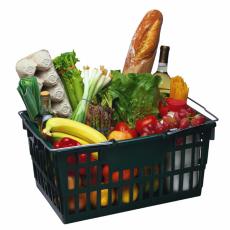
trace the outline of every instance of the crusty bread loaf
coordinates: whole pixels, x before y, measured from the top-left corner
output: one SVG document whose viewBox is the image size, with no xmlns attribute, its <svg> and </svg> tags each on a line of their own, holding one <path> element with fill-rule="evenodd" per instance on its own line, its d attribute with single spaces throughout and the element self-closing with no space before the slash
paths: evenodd
<svg viewBox="0 0 230 230">
<path fill-rule="evenodd" d="M 132 39 L 128 52 L 123 70 L 124 73 L 144 73 L 151 72 L 156 53 L 160 35 L 161 26 L 163 21 L 163 17 L 160 11 L 156 10 L 151 10 L 145 15 L 138 27 Z"/>
</svg>

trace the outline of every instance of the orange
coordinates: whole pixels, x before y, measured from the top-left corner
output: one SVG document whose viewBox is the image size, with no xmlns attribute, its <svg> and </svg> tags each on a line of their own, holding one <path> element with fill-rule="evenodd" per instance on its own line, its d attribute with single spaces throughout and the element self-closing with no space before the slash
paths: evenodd
<svg viewBox="0 0 230 230">
<path fill-rule="evenodd" d="M 80 193 L 79 196 L 79 210 L 82 210 L 86 208 L 86 193 Z M 72 196 L 70 196 L 68 202 L 68 206 L 70 211 L 75 211 L 75 198 Z"/>
<path fill-rule="evenodd" d="M 129 203 L 130 201 L 130 195 L 129 186 L 125 186 L 124 188 L 123 186 L 122 193 L 122 202 L 125 203 Z M 133 187 L 133 201 L 135 201 L 138 197 L 139 189 L 138 191 L 138 186 L 135 184 Z"/>
<path fill-rule="evenodd" d="M 108 139 L 109 140 L 113 140 L 111 139 L 118 140 L 124 140 L 133 138 L 131 134 L 127 132 L 117 131 L 113 131 L 109 134 Z"/>
<path fill-rule="evenodd" d="M 101 206 L 104 207 L 108 205 L 108 189 L 102 189 L 101 192 Z M 97 191 L 94 191 L 90 193 L 90 201 L 93 207 L 96 207 L 97 205 Z M 115 199 L 115 191 L 116 190 L 112 189 L 112 203 L 114 203 Z"/>
</svg>

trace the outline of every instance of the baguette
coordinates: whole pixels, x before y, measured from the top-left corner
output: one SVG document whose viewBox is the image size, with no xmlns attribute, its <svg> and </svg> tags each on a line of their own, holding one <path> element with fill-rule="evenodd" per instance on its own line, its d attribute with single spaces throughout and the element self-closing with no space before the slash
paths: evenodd
<svg viewBox="0 0 230 230">
<path fill-rule="evenodd" d="M 156 10 L 151 10 L 145 15 L 138 27 L 133 37 L 131 42 L 123 69 L 123 73 L 150 73 L 153 65 L 159 41 L 160 35 L 161 26 L 163 21 L 163 17 L 160 11 Z"/>
</svg>

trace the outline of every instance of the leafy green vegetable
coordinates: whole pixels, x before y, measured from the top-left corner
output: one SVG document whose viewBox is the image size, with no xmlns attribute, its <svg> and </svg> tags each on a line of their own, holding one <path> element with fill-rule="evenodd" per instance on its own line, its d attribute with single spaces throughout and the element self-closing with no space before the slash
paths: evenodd
<svg viewBox="0 0 230 230">
<path fill-rule="evenodd" d="M 75 67 L 75 65 L 79 60 L 76 56 L 76 54 L 74 50 L 71 52 L 67 52 L 62 54 L 54 59 L 53 62 L 54 65 L 59 74 L 63 75 L 63 71 L 67 71 L 68 70 L 72 67 Z"/>
<path fill-rule="evenodd" d="M 91 103 L 90 102 L 88 109 L 88 111 L 86 117 L 86 124 L 96 129 L 100 132 L 107 136 L 112 126 L 112 115 L 113 111 L 111 108 L 107 107 L 103 107 L 99 105 L 95 105 Z"/>
<path fill-rule="evenodd" d="M 20 79 L 19 84 L 17 89 L 22 98 L 25 105 L 27 109 L 28 114 L 31 120 L 34 121 L 40 115 L 41 109 L 40 92 L 39 87 L 37 82 L 37 78 L 33 76 L 29 77 L 28 77 Z"/>
<path fill-rule="evenodd" d="M 61 79 L 70 102 L 72 109 L 75 110 L 80 101 L 81 101 L 83 93 L 83 86 L 84 88 L 83 82 L 81 76 L 81 71 L 76 68 L 75 64 L 80 60 L 76 58 L 76 55 L 74 51 L 70 52 L 68 52 L 64 53 L 57 57 L 53 60 L 54 65 Z"/>
<path fill-rule="evenodd" d="M 61 77 L 61 79 L 65 88 L 65 90 L 69 99 L 72 109 L 74 110 L 82 99 L 83 91 L 83 82 L 81 76 L 81 71 L 77 69 L 71 69 L 64 73 Z"/>
<path fill-rule="evenodd" d="M 85 123 L 89 105 L 89 104 L 96 95 L 103 87 L 109 83 L 111 79 L 109 75 L 106 70 L 102 68 L 103 69 L 84 69 L 81 74 L 81 75 L 83 79 L 84 87 L 84 92 L 81 100 L 77 107 L 74 111 L 71 117 L 71 119 Z"/>
<path fill-rule="evenodd" d="M 110 85 L 100 93 L 101 101 L 101 105 L 113 106 L 115 111 L 113 117 L 116 122 L 120 121 L 124 121 L 128 122 L 132 126 L 134 126 L 136 120 L 145 116 L 149 114 L 158 114 L 158 106 L 160 95 L 158 87 L 161 80 L 159 76 L 152 77 L 154 76 L 148 73 L 142 74 L 131 74 L 125 75 L 118 71 L 112 71 L 112 80 Z"/>
</svg>

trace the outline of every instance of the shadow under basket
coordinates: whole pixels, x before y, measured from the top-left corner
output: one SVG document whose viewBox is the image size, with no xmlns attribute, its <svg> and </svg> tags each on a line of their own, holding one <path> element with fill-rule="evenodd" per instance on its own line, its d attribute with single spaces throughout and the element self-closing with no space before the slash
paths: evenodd
<svg viewBox="0 0 230 230">
<path fill-rule="evenodd" d="M 109 141 L 104 143 L 61 149 L 53 149 L 50 143 L 42 138 L 36 126 L 30 121 L 26 111 L 19 113 L 23 122 L 23 128 L 27 130 L 30 152 L 32 159 L 34 174 L 37 186 L 64 224 L 87 219 L 159 204 L 197 196 L 201 195 L 204 177 L 204 173 L 208 157 L 209 141 L 214 139 L 214 129 L 216 125 L 215 121 L 208 119 L 205 124 L 199 126 L 157 135 L 137 138 L 123 141 Z"/>
</svg>

